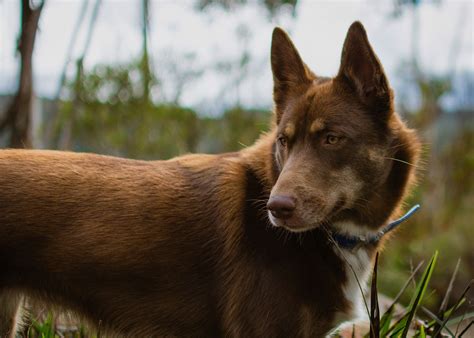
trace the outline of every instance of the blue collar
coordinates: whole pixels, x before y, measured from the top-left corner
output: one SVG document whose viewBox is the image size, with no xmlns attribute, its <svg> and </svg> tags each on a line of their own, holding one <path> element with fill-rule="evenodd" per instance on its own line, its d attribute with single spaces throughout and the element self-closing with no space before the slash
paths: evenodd
<svg viewBox="0 0 474 338">
<path fill-rule="evenodd" d="M 416 204 L 404 215 L 398 219 L 391 222 L 381 230 L 375 234 L 366 236 L 356 236 L 344 235 L 340 233 L 334 232 L 331 233 L 332 239 L 342 248 L 349 250 L 362 245 L 370 245 L 377 244 L 384 235 L 390 232 L 396 228 L 400 224 L 406 220 L 410 217 L 420 208 L 420 204 Z"/>
</svg>

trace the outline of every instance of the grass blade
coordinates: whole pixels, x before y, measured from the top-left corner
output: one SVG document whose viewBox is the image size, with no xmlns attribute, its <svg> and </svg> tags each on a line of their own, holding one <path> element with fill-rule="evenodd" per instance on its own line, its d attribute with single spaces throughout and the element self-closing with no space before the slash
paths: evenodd
<svg viewBox="0 0 474 338">
<path fill-rule="evenodd" d="M 445 296 L 442 302 L 440 307 L 439 312 L 440 315 L 446 311 L 447 306 L 453 287 L 454 282 L 458 272 L 461 260 L 462 259 L 458 259 L 458 260 L 448 286 L 448 288 L 445 294 Z"/>
<path fill-rule="evenodd" d="M 381 329 L 380 333 L 382 337 L 389 333 L 390 324 L 393 317 L 393 313 L 395 306 L 414 278 L 419 269 L 421 268 L 425 261 L 421 261 L 413 271 L 403 286 L 398 293 L 389 307 L 383 315 L 381 321 Z"/>
<path fill-rule="evenodd" d="M 370 332 L 369 334 L 371 338 L 379 338 L 380 332 L 380 312 L 378 299 L 377 282 L 377 270 L 379 253 L 377 251 L 376 255 L 372 277 L 371 290 L 371 302 L 370 321 L 371 323 L 370 328 Z"/>
<path fill-rule="evenodd" d="M 463 330 L 459 335 L 458 337 L 461 338 L 469 329 L 472 325 L 473 325 L 474 321 L 471 321 Z"/>
<path fill-rule="evenodd" d="M 431 321 L 430 324 L 422 326 L 425 328 L 429 330 L 430 330 L 431 326 L 433 326 L 436 324 L 443 326 L 443 321 L 439 318 L 432 312 L 430 311 L 426 308 L 422 306 L 421 309 L 426 315 L 432 319 L 432 323 Z M 445 328 L 451 336 L 455 336 L 449 328 Z M 430 331 L 433 332 L 433 330 Z"/>
<path fill-rule="evenodd" d="M 384 314 L 382 317 L 381 322 L 380 334 L 383 338 L 384 337 L 388 334 L 393 315 L 394 308 L 389 308 Z"/>
<path fill-rule="evenodd" d="M 437 250 L 432 257 L 429 263 L 422 276 L 422 280 L 418 285 L 415 293 L 404 317 L 401 318 L 404 319 L 400 321 L 395 324 L 397 326 L 393 328 L 394 334 L 393 332 L 392 336 L 396 336 L 402 331 L 401 337 L 406 338 L 409 330 L 410 329 L 410 325 L 422 300 L 436 263 L 438 255 Z"/>
<path fill-rule="evenodd" d="M 455 335 L 456 336 L 459 329 L 459 326 L 462 321 L 467 320 L 474 317 L 474 312 L 468 312 L 466 311 L 463 315 L 459 316 L 448 321 L 447 325 L 450 326 L 457 324 Z"/>
<path fill-rule="evenodd" d="M 419 337 L 422 338 L 426 338 L 426 335 L 425 330 L 423 324 L 420 328 Z"/>
<path fill-rule="evenodd" d="M 405 322 L 408 315 L 408 313 L 405 313 L 402 317 L 395 322 L 388 330 L 386 334 L 387 337 L 390 333 L 390 337 L 393 337 L 400 333 L 403 329 L 405 324 L 403 323 Z M 393 330 L 393 334 L 392 332 Z"/>
<path fill-rule="evenodd" d="M 453 287 L 454 282 L 460 265 L 461 260 L 459 258 L 458 260 L 452 275 L 446 292 L 439 309 L 437 318 L 438 317 L 439 318 L 441 322 L 443 322 L 445 318 L 445 314 L 447 306 Z M 434 326 L 432 331 L 437 333 L 432 336 L 436 337 L 442 329 L 439 323 L 437 322 Z"/>
<path fill-rule="evenodd" d="M 441 331 L 446 325 L 451 316 L 459 307 L 463 302 L 465 296 L 471 287 L 472 281 L 467 285 L 467 286 L 461 295 L 458 299 L 458 300 L 455 304 L 452 311 L 449 312 L 449 313 L 444 320 L 442 324 L 442 325 L 439 326 L 433 335 L 433 337 L 437 337 L 440 333 Z"/>
<path fill-rule="evenodd" d="M 422 300 L 428 284 L 435 266 L 438 254 L 437 250 L 429 262 L 429 263 L 422 277 L 422 282 L 418 285 L 416 295 L 414 299 L 410 305 L 408 315 L 406 321 L 406 325 L 401 336 L 402 338 L 406 338 L 410 327 L 410 323 L 411 323 Z"/>
</svg>

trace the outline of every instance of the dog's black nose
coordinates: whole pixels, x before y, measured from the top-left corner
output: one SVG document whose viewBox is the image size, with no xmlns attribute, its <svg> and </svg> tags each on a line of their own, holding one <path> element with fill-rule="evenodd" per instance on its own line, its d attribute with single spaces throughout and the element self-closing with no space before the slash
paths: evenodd
<svg viewBox="0 0 474 338">
<path fill-rule="evenodd" d="M 291 217 L 296 206 L 295 202 L 293 198 L 288 196 L 274 196 L 269 199 L 267 204 L 267 208 L 271 211 L 271 213 L 275 218 L 282 219 L 287 219 Z"/>
</svg>

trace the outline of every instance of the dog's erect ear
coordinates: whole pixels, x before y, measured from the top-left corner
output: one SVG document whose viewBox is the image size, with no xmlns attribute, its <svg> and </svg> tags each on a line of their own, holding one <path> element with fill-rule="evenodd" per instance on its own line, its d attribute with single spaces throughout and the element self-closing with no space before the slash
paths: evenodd
<svg viewBox="0 0 474 338">
<path fill-rule="evenodd" d="M 363 26 L 360 22 L 354 22 L 349 29 L 344 44 L 342 53 L 340 69 L 337 77 L 350 83 L 351 87 L 357 92 L 362 102 L 367 105 L 377 110 L 386 111 L 390 111 L 391 98 L 392 94 L 385 74 L 382 65 L 373 50 L 368 40 L 367 34 Z"/>
<path fill-rule="evenodd" d="M 304 64 L 298 52 L 286 32 L 277 27 L 273 30 L 271 52 L 271 61 L 274 83 L 274 90 L 273 94 L 276 107 L 277 123 L 278 123 L 291 95 L 295 95 L 312 82 L 311 73 Z"/>
</svg>

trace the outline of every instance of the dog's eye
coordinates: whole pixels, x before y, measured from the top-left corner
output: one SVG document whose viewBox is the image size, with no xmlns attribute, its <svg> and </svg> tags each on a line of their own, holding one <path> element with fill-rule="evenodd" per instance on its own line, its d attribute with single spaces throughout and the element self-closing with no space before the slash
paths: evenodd
<svg viewBox="0 0 474 338">
<path fill-rule="evenodd" d="M 326 144 L 333 145 L 337 144 L 340 140 L 341 138 L 337 136 L 333 135 L 327 135 L 326 138 Z"/>
<path fill-rule="evenodd" d="M 278 138 L 278 142 L 282 147 L 286 147 L 287 143 L 287 140 L 285 136 L 279 136 Z"/>
</svg>

